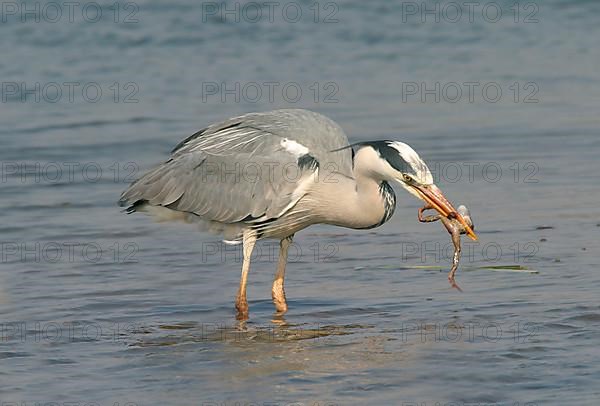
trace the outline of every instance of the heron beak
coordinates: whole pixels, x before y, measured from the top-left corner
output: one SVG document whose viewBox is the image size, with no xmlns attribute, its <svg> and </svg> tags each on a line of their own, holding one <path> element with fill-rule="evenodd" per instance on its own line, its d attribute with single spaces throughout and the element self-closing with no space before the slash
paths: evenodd
<svg viewBox="0 0 600 406">
<path fill-rule="evenodd" d="M 443 216 L 449 218 L 456 218 L 463 226 L 467 234 L 472 240 L 477 241 L 477 236 L 464 218 L 453 206 L 445 197 L 441 191 L 437 186 L 432 184 L 433 185 L 411 185 L 422 199 Z"/>
</svg>

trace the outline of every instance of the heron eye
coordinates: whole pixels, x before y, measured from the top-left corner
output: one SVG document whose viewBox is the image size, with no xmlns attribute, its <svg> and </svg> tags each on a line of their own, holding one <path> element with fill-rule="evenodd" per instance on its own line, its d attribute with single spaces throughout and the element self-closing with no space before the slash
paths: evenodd
<svg viewBox="0 0 600 406">
<path fill-rule="evenodd" d="M 407 174 L 403 174 L 403 178 L 405 182 L 411 182 L 412 180 L 411 176 L 410 176 Z"/>
</svg>

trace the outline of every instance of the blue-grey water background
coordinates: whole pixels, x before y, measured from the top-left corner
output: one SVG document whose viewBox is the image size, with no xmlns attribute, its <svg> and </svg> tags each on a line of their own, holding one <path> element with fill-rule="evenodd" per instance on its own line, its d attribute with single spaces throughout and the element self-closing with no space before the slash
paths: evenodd
<svg viewBox="0 0 600 406">
<path fill-rule="evenodd" d="M 337 404 L 468 403 L 593 405 L 600 396 L 599 209 L 600 3 L 592 1 L 495 2 L 481 15 L 486 2 L 459 16 L 449 3 L 425 3 L 433 13 L 422 16 L 422 2 L 357 1 L 277 3 L 270 18 L 266 6 L 259 17 L 254 4 L 220 3 L 158 0 L 129 3 L 78 3 L 71 16 L 63 3 L 3 2 L 0 29 L 2 100 L 0 107 L 1 138 L 0 401 L 28 404 L 53 402 L 163 404 Z M 396 215 L 382 227 L 364 232 L 321 226 L 299 232 L 285 279 L 290 310 L 284 318 L 274 318 L 269 286 L 276 266 L 270 246 L 263 244 L 249 279 L 250 321 L 241 325 L 234 320 L 233 301 L 239 278 L 239 254 L 189 225 L 155 223 L 143 215 L 124 215 L 115 202 L 129 182 L 166 157 L 177 142 L 211 122 L 245 112 L 287 107 L 309 108 L 328 115 L 342 125 L 351 140 L 397 139 L 409 143 L 430 163 L 438 183 L 452 201 L 470 206 L 481 241 L 463 243 L 469 249 L 457 274 L 462 293 L 449 287 L 445 273 L 449 268 L 449 236 L 439 224 L 419 224 L 415 216 L 420 203 L 399 189 Z"/>
</svg>

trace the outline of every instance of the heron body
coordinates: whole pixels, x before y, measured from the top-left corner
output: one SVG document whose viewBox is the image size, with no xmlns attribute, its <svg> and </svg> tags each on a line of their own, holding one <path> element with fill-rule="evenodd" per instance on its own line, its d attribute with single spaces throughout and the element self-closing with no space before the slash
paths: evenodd
<svg viewBox="0 0 600 406">
<path fill-rule="evenodd" d="M 185 139 L 174 148 L 169 159 L 144 175 L 122 193 L 120 203 L 128 212 L 145 211 L 163 220 L 181 220 L 199 224 L 211 231 L 220 233 L 228 242 L 243 243 L 242 275 L 236 302 L 239 318 L 247 318 L 246 282 L 250 266 L 250 256 L 257 240 L 263 238 L 280 239 L 280 252 L 277 270 L 271 295 L 279 313 L 287 310 L 283 285 L 288 248 L 295 233 L 311 225 L 321 223 L 356 229 L 367 229 L 383 225 L 394 212 L 396 198 L 390 182 L 399 182 L 407 191 L 429 203 L 443 215 L 456 215 L 456 211 L 435 186 L 428 167 L 414 150 L 406 144 L 395 141 L 372 141 L 350 145 L 341 127 L 325 116 L 307 110 L 291 109 L 241 115 L 210 126 Z"/>
</svg>

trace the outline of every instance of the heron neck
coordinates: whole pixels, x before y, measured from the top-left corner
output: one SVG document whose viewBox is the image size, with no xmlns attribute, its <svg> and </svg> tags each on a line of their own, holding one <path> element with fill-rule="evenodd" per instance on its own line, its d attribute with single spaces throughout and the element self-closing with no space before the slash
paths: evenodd
<svg viewBox="0 0 600 406">
<path fill-rule="evenodd" d="M 333 225 L 356 229 L 366 229 L 378 226 L 389 219 L 390 214 L 389 199 L 387 203 L 382 192 L 382 182 L 359 172 L 352 178 L 340 174 L 330 178 L 331 182 L 321 184 L 321 192 L 318 201 L 319 206 L 316 210 L 320 215 L 322 222 Z M 395 199 L 393 199 L 391 211 L 395 205 Z"/>
</svg>

